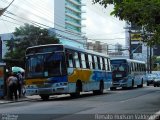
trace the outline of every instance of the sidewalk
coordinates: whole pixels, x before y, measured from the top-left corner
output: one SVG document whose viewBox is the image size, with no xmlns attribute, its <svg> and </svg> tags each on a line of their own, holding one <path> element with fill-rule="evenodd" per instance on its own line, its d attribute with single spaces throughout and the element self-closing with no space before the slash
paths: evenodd
<svg viewBox="0 0 160 120">
<path fill-rule="evenodd" d="M 12 103 L 17 102 L 25 101 L 37 99 L 40 99 L 40 96 L 36 95 L 32 95 L 34 96 L 25 96 L 17 100 L 18 101 L 12 100 L 8 100 L 5 98 L 0 98 L 0 104 Z"/>
</svg>

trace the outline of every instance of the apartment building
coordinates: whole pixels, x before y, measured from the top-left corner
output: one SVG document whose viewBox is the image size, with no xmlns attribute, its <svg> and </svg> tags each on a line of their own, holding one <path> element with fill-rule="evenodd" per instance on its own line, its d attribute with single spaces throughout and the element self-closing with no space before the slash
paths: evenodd
<svg viewBox="0 0 160 120">
<path fill-rule="evenodd" d="M 55 32 L 58 38 L 60 38 L 61 43 L 64 44 L 72 45 L 80 48 L 84 48 L 84 46 L 86 43 L 86 37 L 85 39 L 84 35 L 82 31 L 82 28 L 86 26 L 84 25 L 82 25 L 82 20 L 86 20 L 83 17 L 83 13 L 85 13 L 86 12 L 82 10 L 82 7 L 86 5 L 83 2 L 82 4 L 82 0 L 54 0 L 54 26 Z"/>
</svg>

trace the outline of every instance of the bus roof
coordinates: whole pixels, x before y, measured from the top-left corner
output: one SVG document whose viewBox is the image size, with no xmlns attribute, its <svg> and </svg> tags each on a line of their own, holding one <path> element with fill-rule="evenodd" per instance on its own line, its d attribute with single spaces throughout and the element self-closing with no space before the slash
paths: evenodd
<svg viewBox="0 0 160 120">
<path fill-rule="evenodd" d="M 147 62 L 143 61 L 131 59 L 123 58 L 113 58 L 112 60 L 111 58 L 111 62 L 113 60 L 125 60 L 129 62 L 130 62 L 143 63 L 144 64 Z"/>
<path fill-rule="evenodd" d="M 102 56 L 109 57 L 109 56 L 102 53 L 100 53 L 93 51 L 84 49 L 71 46 L 67 45 L 57 44 L 47 44 L 43 45 L 39 45 L 30 47 L 29 46 L 26 50 L 33 48 L 44 47 L 50 46 L 54 46 L 58 45 L 65 46 L 63 47 L 69 49 L 79 51 L 86 53 L 93 54 L 100 56 Z"/>
</svg>

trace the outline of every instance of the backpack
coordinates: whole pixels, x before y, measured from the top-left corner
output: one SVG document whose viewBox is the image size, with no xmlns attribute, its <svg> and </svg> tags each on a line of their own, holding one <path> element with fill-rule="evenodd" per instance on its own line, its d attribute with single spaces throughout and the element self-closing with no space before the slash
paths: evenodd
<svg viewBox="0 0 160 120">
<path fill-rule="evenodd" d="M 12 76 L 11 76 L 7 79 L 9 79 L 9 81 L 8 85 L 10 86 L 14 84 L 18 84 L 18 79 L 16 77 Z"/>
</svg>

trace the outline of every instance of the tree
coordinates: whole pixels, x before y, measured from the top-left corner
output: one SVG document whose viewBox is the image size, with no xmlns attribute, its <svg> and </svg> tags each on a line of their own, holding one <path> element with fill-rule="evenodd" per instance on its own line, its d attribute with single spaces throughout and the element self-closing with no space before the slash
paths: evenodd
<svg viewBox="0 0 160 120">
<path fill-rule="evenodd" d="M 114 6 L 114 8 L 112 12 L 111 11 L 111 15 L 113 15 L 121 20 L 125 20 L 125 21 L 133 23 L 137 25 L 138 26 L 143 26 L 144 34 L 144 36 L 143 36 L 147 43 L 152 46 L 152 45 L 159 44 L 160 46 L 160 39 L 159 41 L 160 35 L 160 4 L 159 0 L 93 0 L 94 3 L 98 3 L 106 8 L 108 5 L 113 4 Z"/>
<path fill-rule="evenodd" d="M 32 26 L 34 25 L 24 24 L 24 26 L 20 26 L 19 28 L 15 28 L 15 32 L 14 33 L 15 39 L 12 38 L 12 39 L 8 41 L 7 46 L 9 48 L 8 51 L 5 56 L 6 59 L 17 60 L 21 60 L 23 61 L 25 56 L 25 52 L 26 48 L 36 45 L 53 44 L 59 43 L 58 37 L 57 39 L 55 36 L 56 35 L 49 35 L 49 31 L 46 29 L 41 29 L 40 27 Z"/>
</svg>

